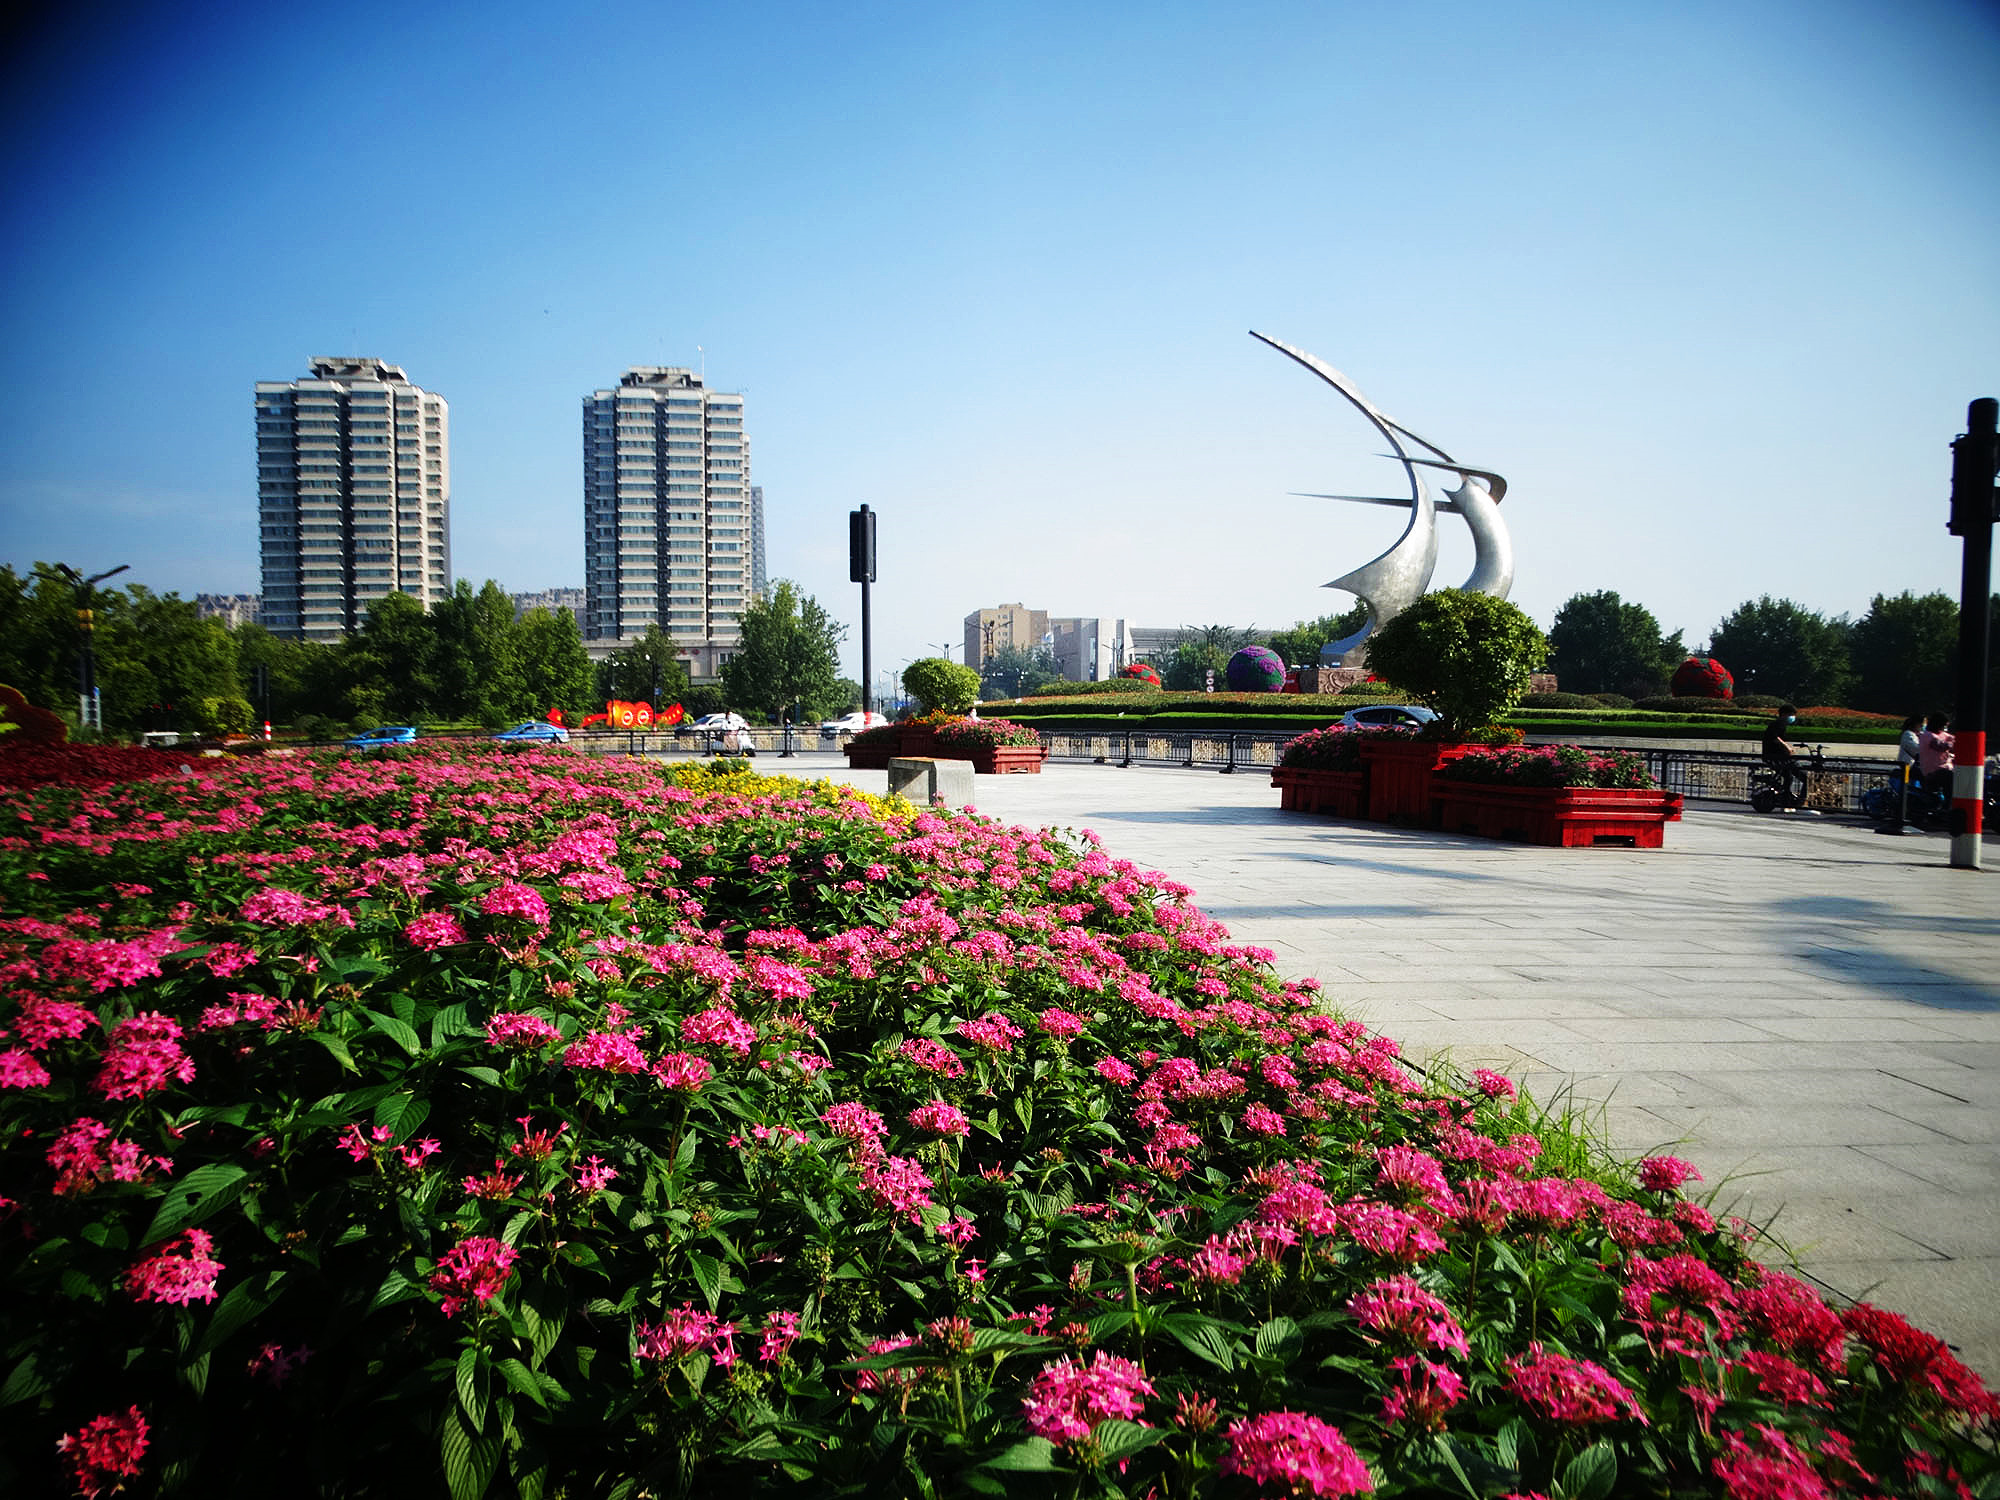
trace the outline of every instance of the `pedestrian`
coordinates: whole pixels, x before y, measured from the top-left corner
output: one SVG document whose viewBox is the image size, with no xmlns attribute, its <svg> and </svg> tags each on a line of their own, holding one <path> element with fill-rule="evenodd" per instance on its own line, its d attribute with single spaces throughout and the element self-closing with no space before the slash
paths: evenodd
<svg viewBox="0 0 2000 1500">
<path fill-rule="evenodd" d="M 1919 731 L 1923 723 L 1922 715 L 1914 715 L 1905 719 L 1902 724 L 1897 759 L 1897 765 L 1915 767 L 1919 758 Z"/>
<path fill-rule="evenodd" d="M 1949 731 L 1949 717 L 1941 712 L 1929 715 L 1924 729 L 1918 737 L 1918 769 L 1924 784 L 1947 802 L 1952 799 L 1951 783 L 1954 764 L 1954 737 Z"/>
</svg>

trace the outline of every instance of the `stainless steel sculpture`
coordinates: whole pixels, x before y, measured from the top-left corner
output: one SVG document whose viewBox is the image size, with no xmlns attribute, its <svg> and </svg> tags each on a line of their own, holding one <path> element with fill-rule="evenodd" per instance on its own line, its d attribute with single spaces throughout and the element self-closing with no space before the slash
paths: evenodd
<svg viewBox="0 0 2000 1500">
<path fill-rule="evenodd" d="M 1429 587 L 1437 556 L 1436 514 L 1442 511 L 1462 516 L 1475 545 L 1475 564 L 1463 588 L 1505 599 L 1513 581 L 1513 550 L 1497 505 L 1508 489 L 1504 478 L 1493 472 L 1460 465 L 1444 450 L 1409 430 L 1374 407 L 1343 374 L 1306 352 L 1251 329 L 1252 336 L 1280 351 L 1325 381 L 1350 402 L 1382 433 L 1408 474 L 1411 498 L 1347 495 L 1309 496 L 1380 505 L 1411 505 L 1410 521 L 1394 545 L 1373 561 L 1323 586 L 1355 593 L 1370 613 L 1358 632 L 1321 648 L 1322 665 L 1359 664 L 1367 637 L 1411 604 Z M 1457 476 L 1458 486 L 1434 500 L 1421 469 L 1441 469 Z M 1436 457 L 1413 456 L 1402 439 Z"/>
</svg>

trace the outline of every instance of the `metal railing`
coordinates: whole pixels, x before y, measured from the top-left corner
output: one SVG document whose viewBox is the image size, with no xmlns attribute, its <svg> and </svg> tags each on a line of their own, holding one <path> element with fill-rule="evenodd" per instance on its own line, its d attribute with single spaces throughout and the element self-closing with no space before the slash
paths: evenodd
<svg viewBox="0 0 2000 1500">
<path fill-rule="evenodd" d="M 1129 731 L 1044 733 L 1049 760 L 1117 765 L 1169 766 L 1218 772 L 1267 772 L 1275 767 L 1294 732 L 1165 732 Z M 1599 754 L 1621 749 L 1642 759 L 1651 775 L 1664 788 L 1691 800 L 1748 802 L 1750 772 L 1762 762 L 1756 753 L 1707 750 L 1584 746 Z M 1869 787 L 1896 775 L 1893 763 L 1877 759 L 1827 757 L 1816 767 L 1804 756 L 1798 766 L 1807 772 L 1807 806 L 1827 812 L 1860 813 L 1862 796 Z"/>
</svg>

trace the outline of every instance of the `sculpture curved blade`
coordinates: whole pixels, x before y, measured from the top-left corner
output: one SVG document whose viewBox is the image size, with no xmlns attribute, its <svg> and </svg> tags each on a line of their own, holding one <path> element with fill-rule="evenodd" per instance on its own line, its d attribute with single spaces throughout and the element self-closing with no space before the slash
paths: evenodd
<svg viewBox="0 0 2000 1500">
<path fill-rule="evenodd" d="M 1368 564 L 1324 585 L 1354 593 L 1368 609 L 1369 617 L 1355 634 L 1321 647 L 1322 664 L 1335 664 L 1364 643 L 1378 624 L 1401 612 L 1425 592 L 1435 566 L 1437 549 L 1434 499 L 1399 438 L 1398 432 L 1429 449 L 1431 445 L 1400 428 L 1372 405 L 1345 376 L 1310 354 L 1251 329 L 1252 336 L 1283 353 L 1333 387 L 1377 427 L 1403 462 L 1412 488 L 1410 520 L 1401 536 L 1386 552 Z"/>
<path fill-rule="evenodd" d="M 1510 592 L 1515 568 L 1510 535 L 1497 509 L 1509 486 L 1499 473 L 1457 464 L 1445 450 L 1395 421 L 1370 403 L 1345 376 L 1303 351 L 1251 330 L 1252 336 L 1279 350 L 1330 384 L 1367 416 L 1394 448 L 1393 460 L 1403 464 L 1412 481 L 1413 513 L 1410 525 L 1394 547 L 1366 567 L 1326 585 L 1356 592 L 1370 608 L 1370 618 L 1359 632 L 1322 649 L 1322 663 L 1332 663 L 1362 644 L 1374 629 L 1412 602 L 1427 588 L 1436 557 L 1435 513 L 1441 511 L 1463 515 L 1475 549 L 1474 568 L 1462 588 L 1504 599 Z M 1430 504 L 1432 518 L 1420 523 L 1417 513 L 1429 500 L 1416 466 L 1448 470 L 1460 476 L 1460 486 Z M 1400 574 L 1422 559 L 1422 581 L 1404 598 Z M 1319 495 L 1313 497 L 1375 504 L 1402 504 L 1401 500 L 1371 496 Z M 1404 559 L 1395 582 L 1379 581 L 1373 571 L 1400 557 Z M 1408 452 L 1398 435 L 1437 457 L 1424 459 Z M 1428 544 L 1412 540 L 1421 524 L 1429 531 Z M 1377 595 L 1364 594 L 1354 581 L 1363 580 L 1378 591 Z"/>
</svg>

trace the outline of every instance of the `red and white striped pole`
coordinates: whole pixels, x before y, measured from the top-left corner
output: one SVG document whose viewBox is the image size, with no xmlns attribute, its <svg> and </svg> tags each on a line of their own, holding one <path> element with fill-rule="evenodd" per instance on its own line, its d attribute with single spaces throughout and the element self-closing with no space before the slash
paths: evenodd
<svg viewBox="0 0 2000 1500">
<path fill-rule="evenodd" d="M 1992 537 L 1996 517 L 1995 480 L 2000 473 L 2000 435 L 1995 435 L 2000 403 L 1989 397 L 1969 403 L 1966 433 L 1955 440 L 1949 532 L 1964 540 L 1952 793 L 1950 864 L 1954 868 L 1980 869 L 1984 786 Z"/>
</svg>

